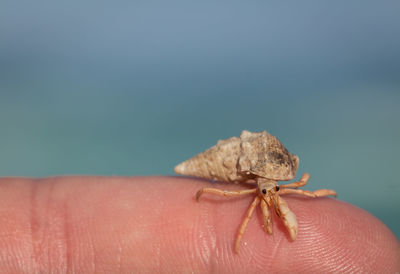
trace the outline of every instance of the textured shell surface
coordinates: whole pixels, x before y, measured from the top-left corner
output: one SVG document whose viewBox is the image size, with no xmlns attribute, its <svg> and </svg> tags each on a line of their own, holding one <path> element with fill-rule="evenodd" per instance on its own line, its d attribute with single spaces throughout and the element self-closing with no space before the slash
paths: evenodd
<svg viewBox="0 0 400 274">
<path fill-rule="evenodd" d="M 221 140 L 214 146 L 199 154 L 183 162 L 175 167 L 175 172 L 180 174 L 204 178 L 206 179 L 236 182 L 244 181 L 256 177 L 261 177 L 273 180 L 289 180 L 294 178 L 297 170 L 299 160 L 297 156 L 289 152 L 278 139 L 265 131 L 257 133 L 243 130 L 240 137 L 232 137 L 225 140 Z"/>
<path fill-rule="evenodd" d="M 246 179 L 242 174 L 237 172 L 237 165 L 240 153 L 240 138 L 236 137 L 232 137 L 225 140 L 220 140 L 216 145 L 180 164 L 175 167 L 175 172 L 180 174 L 204 178 L 206 179 L 226 181 L 241 181 Z"/>
<path fill-rule="evenodd" d="M 298 167 L 299 159 L 296 155 L 290 153 L 276 137 L 270 134 L 265 131 L 257 133 L 253 133 L 248 131 L 243 131 L 240 137 L 241 141 L 241 152 L 238 161 L 239 172 L 249 172 L 260 177 L 276 180 L 290 180 L 294 178 Z"/>
</svg>

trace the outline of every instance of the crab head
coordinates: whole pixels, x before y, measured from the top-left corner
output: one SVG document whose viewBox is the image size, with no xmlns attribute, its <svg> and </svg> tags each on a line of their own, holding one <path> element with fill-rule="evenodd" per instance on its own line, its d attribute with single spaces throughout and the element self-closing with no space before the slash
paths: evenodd
<svg viewBox="0 0 400 274">
<path fill-rule="evenodd" d="M 259 194 L 267 203 L 270 206 L 275 203 L 277 194 L 279 190 L 279 185 L 278 187 L 277 181 L 263 178 L 257 178 L 257 182 Z"/>
</svg>

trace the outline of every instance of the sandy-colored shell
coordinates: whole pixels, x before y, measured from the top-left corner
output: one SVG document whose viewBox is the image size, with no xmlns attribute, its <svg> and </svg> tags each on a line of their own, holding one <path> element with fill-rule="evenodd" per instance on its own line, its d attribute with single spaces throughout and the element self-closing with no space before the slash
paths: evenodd
<svg viewBox="0 0 400 274">
<path fill-rule="evenodd" d="M 228 181 L 244 181 L 256 176 L 279 181 L 290 180 L 295 177 L 299 161 L 298 157 L 287 150 L 278 139 L 265 131 L 257 133 L 255 133 L 244 130 L 240 137 L 232 137 L 228 139 L 219 141 L 216 145 L 180 164 L 175 167 L 175 172 L 181 174 L 215 180 Z"/>
</svg>

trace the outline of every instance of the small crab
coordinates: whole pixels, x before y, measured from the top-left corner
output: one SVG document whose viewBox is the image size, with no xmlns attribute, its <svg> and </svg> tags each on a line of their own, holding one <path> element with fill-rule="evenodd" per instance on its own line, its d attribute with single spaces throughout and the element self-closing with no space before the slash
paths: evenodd
<svg viewBox="0 0 400 274">
<path fill-rule="evenodd" d="M 180 174 L 215 180 L 238 183 L 254 183 L 258 186 L 252 189 L 231 191 L 212 188 L 201 188 L 196 195 L 197 201 L 205 193 L 228 197 L 240 196 L 250 194 L 256 194 L 239 229 L 234 248 L 237 254 L 241 239 L 248 223 L 256 206 L 260 204 L 264 220 L 264 226 L 267 233 L 272 234 L 271 217 L 269 208 L 273 209 L 282 220 L 288 231 L 291 239 L 295 240 L 297 236 L 298 224 L 295 214 L 291 211 L 286 202 L 280 195 L 285 194 L 298 194 L 310 197 L 336 196 L 336 191 L 325 189 L 313 191 L 301 190 L 296 188 L 306 185 L 310 175 L 306 172 L 299 181 L 278 186 L 278 181 L 286 181 L 291 180 L 295 177 L 299 162 L 299 158 L 287 150 L 277 138 L 264 131 L 255 133 L 244 130 L 239 137 L 232 137 L 225 140 L 221 140 L 214 146 L 188 160 L 183 162 L 175 167 L 175 172 Z"/>
</svg>

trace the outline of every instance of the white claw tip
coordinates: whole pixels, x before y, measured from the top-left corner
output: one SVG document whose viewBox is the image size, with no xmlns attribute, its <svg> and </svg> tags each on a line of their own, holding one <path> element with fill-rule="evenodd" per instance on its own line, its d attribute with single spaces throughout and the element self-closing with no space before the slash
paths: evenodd
<svg viewBox="0 0 400 274">
<path fill-rule="evenodd" d="M 295 241 L 297 236 L 297 230 L 293 229 L 289 229 L 289 231 L 290 237 L 292 241 Z"/>
</svg>

